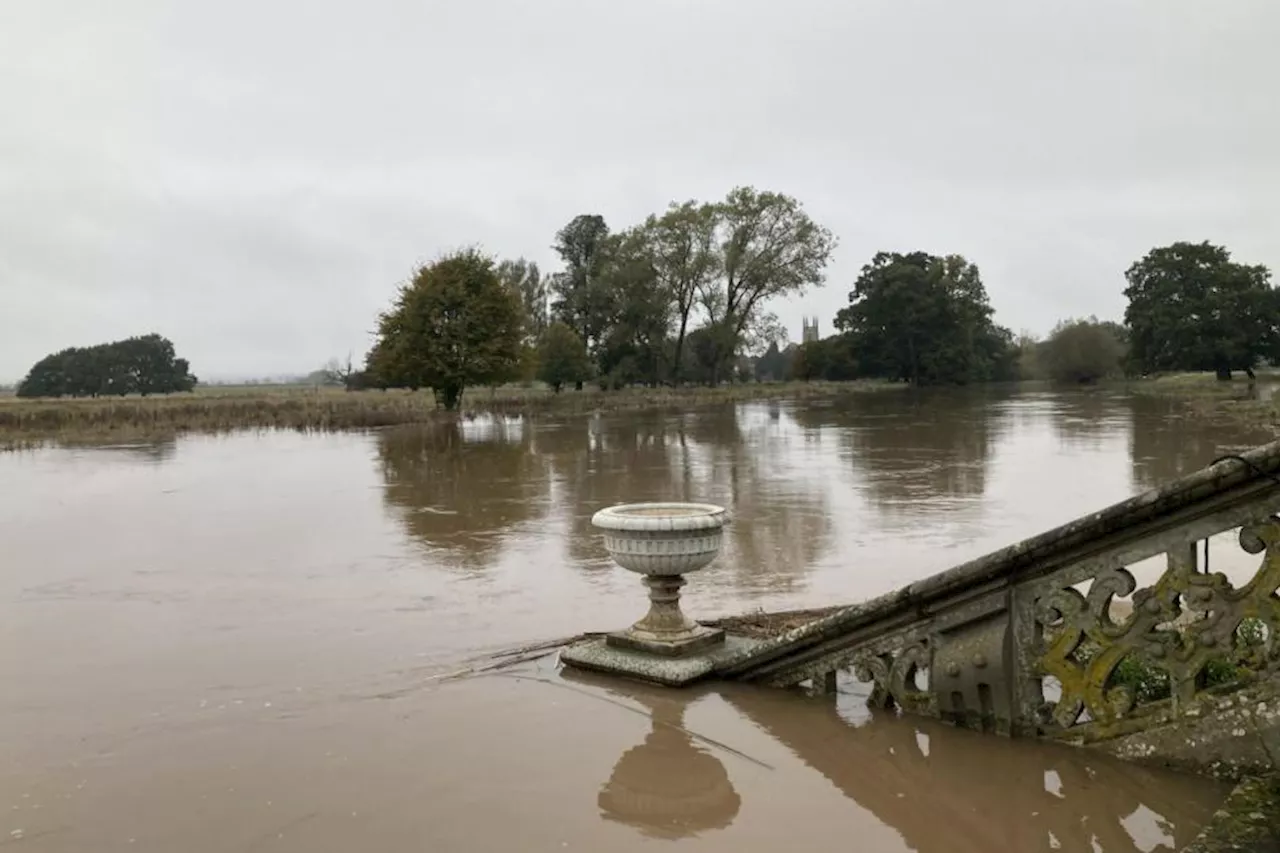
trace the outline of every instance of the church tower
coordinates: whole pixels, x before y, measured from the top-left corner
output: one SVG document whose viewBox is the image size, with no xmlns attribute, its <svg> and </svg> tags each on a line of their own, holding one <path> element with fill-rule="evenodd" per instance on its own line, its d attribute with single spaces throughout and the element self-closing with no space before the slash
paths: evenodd
<svg viewBox="0 0 1280 853">
<path fill-rule="evenodd" d="M 818 321 L 816 317 L 804 317 L 802 320 L 802 343 L 816 342 L 819 340 Z"/>
</svg>

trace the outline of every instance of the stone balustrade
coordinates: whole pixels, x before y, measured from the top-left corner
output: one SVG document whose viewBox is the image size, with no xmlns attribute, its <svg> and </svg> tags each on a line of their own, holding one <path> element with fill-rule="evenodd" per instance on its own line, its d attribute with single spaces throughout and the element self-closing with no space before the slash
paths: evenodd
<svg viewBox="0 0 1280 853">
<path fill-rule="evenodd" d="M 717 667 L 719 676 L 784 687 L 801 686 L 818 695 L 835 690 L 843 677 L 866 683 L 872 703 L 1001 734 L 1055 737 L 1080 742 L 1110 742 L 1118 754 L 1144 750 L 1143 739 L 1176 722 L 1184 734 L 1199 719 L 1227 709 L 1232 694 L 1248 688 L 1250 707 L 1237 709 L 1240 726 L 1222 737 L 1203 731 L 1204 743 L 1238 743 L 1259 739 L 1242 764 L 1280 753 L 1280 689 L 1275 689 L 1280 661 L 1280 518 L 1280 445 L 1280 441 L 1219 462 L 1161 487 L 868 602 L 844 608 L 754 646 Z M 1205 562 L 1207 539 L 1230 531 L 1256 568 L 1248 582 L 1236 584 Z M 1140 586 L 1134 565 L 1148 566 L 1160 560 L 1156 578 Z"/>
</svg>

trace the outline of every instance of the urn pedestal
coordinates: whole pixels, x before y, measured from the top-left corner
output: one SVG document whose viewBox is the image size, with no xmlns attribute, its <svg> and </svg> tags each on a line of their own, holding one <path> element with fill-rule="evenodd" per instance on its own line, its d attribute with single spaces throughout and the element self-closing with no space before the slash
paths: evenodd
<svg viewBox="0 0 1280 853">
<path fill-rule="evenodd" d="M 638 503 L 609 507 L 594 514 L 592 524 L 602 531 L 605 548 L 618 566 L 641 575 L 648 590 L 649 608 L 645 616 L 625 630 L 610 633 L 602 640 L 588 641 L 566 649 L 560 658 L 571 666 L 675 686 L 686 684 L 708 674 L 745 641 L 726 637 L 724 630 L 700 625 L 682 612 L 679 599 L 686 575 L 701 570 L 715 559 L 722 545 L 726 514 L 722 507 L 695 503 Z"/>
</svg>

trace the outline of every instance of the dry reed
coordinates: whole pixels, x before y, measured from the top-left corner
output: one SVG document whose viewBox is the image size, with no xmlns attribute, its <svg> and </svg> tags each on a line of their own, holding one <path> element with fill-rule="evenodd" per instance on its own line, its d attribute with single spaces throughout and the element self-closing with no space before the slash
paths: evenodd
<svg viewBox="0 0 1280 853">
<path fill-rule="evenodd" d="M 115 440 L 161 438 L 187 432 L 217 433 L 244 429 L 357 430 L 432 421 L 456 416 L 440 410 L 430 391 L 355 391 L 291 386 L 200 389 L 195 393 L 156 397 L 27 400 L 10 397 L 0 399 L 0 447 L 22 446 L 47 440 Z M 556 395 L 545 389 L 512 387 L 471 389 L 466 395 L 459 415 L 581 414 L 606 411 L 681 409 L 739 401 L 791 398 L 823 398 L 890 387 L 883 383 L 792 383 L 732 385 L 715 388 L 678 388 L 566 391 Z"/>
</svg>

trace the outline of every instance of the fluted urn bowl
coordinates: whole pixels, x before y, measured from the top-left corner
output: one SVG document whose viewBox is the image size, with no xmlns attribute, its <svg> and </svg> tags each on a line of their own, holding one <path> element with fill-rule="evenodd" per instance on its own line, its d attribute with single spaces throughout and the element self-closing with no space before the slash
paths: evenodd
<svg viewBox="0 0 1280 853">
<path fill-rule="evenodd" d="M 592 517 L 592 524 L 603 531 L 605 547 L 615 562 L 623 568 L 643 575 L 681 575 L 700 570 L 712 562 L 720 551 L 725 521 L 725 509 L 711 504 L 654 502 L 618 505 L 600 510 Z"/>
<path fill-rule="evenodd" d="M 605 640 L 611 645 L 667 656 L 678 656 L 695 653 L 722 642 L 724 638 L 723 630 L 701 626 L 684 616 L 679 606 L 679 590 L 685 583 L 683 575 L 703 569 L 714 560 L 721 548 L 726 512 L 721 506 L 695 503 L 636 503 L 603 508 L 593 516 L 592 524 L 603 531 L 605 548 L 620 567 L 642 575 L 649 589 L 650 609 L 645 617 L 625 631 L 608 635 Z"/>
</svg>

